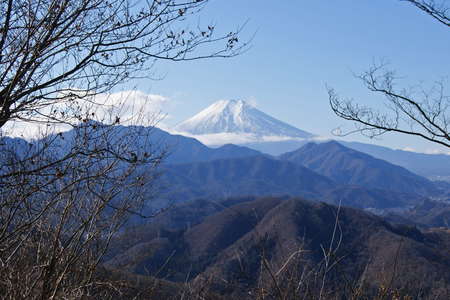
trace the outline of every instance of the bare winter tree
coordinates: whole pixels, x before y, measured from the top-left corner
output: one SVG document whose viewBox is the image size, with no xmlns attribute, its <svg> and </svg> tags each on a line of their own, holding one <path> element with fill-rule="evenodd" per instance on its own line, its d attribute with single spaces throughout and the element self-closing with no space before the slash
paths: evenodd
<svg viewBox="0 0 450 300">
<path fill-rule="evenodd" d="M 0 128 L 10 119 L 35 120 L 48 119 L 65 120 L 68 116 L 62 113 L 42 116 L 42 109 L 57 102 L 68 101 L 94 94 L 108 91 L 117 85 L 138 77 L 149 77 L 150 69 L 157 60 L 183 61 L 214 57 L 229 57 L 237 54 L 246 46 L 238 44 L 237 32 L 231 32 L 221 36 L 215 36 L 215 28 L 212 24 L 202 28 L 197 27 L 190 29 L 186 23 L 209 1 L 203 0 L 175 1 L 171 0 L 145 1 L 115 0 L 105 1 L 99 0 L 51 1 L 0 1 L 1 16 L 0 22 Z M 216 47 L 219 42 L 223 42 L 223 47 Z"/>
<path fill-rule="evenodd" d="M 450 96 L 446 90 L 445 80 L 438 81 L 432 87 L 425 89 L 420 87 L 410 88 L 398 88 L 395 73 L 387 68 L 385 63 L 381 62 L 372 66 L 369 70 L 357 76 L 369 91 L 379 94 L 386 99 L 385 110 L 380 110 L 360 104 L 350 99 L 343 99 L 332 88 L 328 88 L 330 106 L 336 115 L 344 119 L 355 122 L 356 130 L 344 133 L 337 133 L 345 135 L 356 131 L 371 137 L 378 136 L 387 132 L 396 132 L 419 137 L 450 148 Z M 410 3 L 437 20 L 446 26 L 450 26 L 450 20 L 448 3 L 429 0 L 403 0 Z"/>
<path fill-rule="evenodd" d="M 81 125 L 68 133 L 49 136 L 32 143 L 3 139 L 1 159 L 0 198 L 0 291 L 5 298 L 20 299 L 80 298 L 92 294 L 97 288 L 108 281 L 99 281 L 95 278 L 98 265 L 114 234 L 131 214 L 136 214 L 151 196 L 151 189 L 156 169 L 165 153 L 161 152 L 148 153 L 139 147 L 148 145 L 149 132 L 142 128 L 120 128 L 94 123 Z"/>
<path fill-rule="evenodd" d="M 119 285 L 98 274 L 98 268 L 113 236 L 130 216 L 143 214 L 142 209 L 151 197 L 158 166 L 165 155 L 165 149 L 158 146 L 152 139 L 152 127 L 132 126 L 122 127 L 120 115 L 109 115 L 107 124 L 98 114 L 99 96 L 132 79 L 150 76 L 152 67 L 159 60 L 182 61 L 218 57 L 232 57 L 242 52 L 247 45 L 238 43 L 239 30 L 218 36 L 213 25 L 202 27 L 192 20 L 209 1 L 205 0 L 176 1 L 171 0 L 137 1 L 125 0 L 0 0 L 0 129 L 15 121 L 71 125 L 73 130 L 63 133 L 50 133 L 32 141 L 0 137 L 0 293 L 4 299 L 69 299 L 89 297 L 107 298 L 120 293 Z M 155 125 L 152 118 L 147 125 Z"/>
</svg>

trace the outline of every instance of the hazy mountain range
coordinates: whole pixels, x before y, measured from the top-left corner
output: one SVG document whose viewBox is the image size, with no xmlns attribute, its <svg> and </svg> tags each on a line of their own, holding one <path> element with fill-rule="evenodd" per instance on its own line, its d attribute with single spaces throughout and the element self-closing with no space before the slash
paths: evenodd
<svg viewBox="0 0 450 300">
<path fill-rule="evenodd" d="M 201 289 L 206 285 L 216 296 L 209 299 L 251 299 L 255 290 L 273 290 L 281 289 L 298 293 L 299 288 L 304 296 L 320 292 L 325 277 L 328 281 L 325 287 L 327 292 L 339 291 L 342 300 L 350 288 L 358 286 L 371 295 L 386 285 L 418 295 L 436 299 L 447 299 L 450 283 L 450 230 L 450 183 L 434 182 L 403 167 L 351 148 L 344 144 L 333 141 L 320 143 L 303 140 L 301 146 L 293 151 L 274 156 L 244 146 L 228 144 L 213 148 L 206 146 L 194 138 L 171 134 L 160 129 L 135 126 L 106 126 L 112 139 L 107 141 L 118 147 L 130 145 L 138 152 L 166 153 L 159 170 L 161 175 L 151 184 L 157 193 L 149 193 L 145 210 L 171 208 L 150 220 L 133 219 L 118 235 L 116 241 L 101 263 L 106 270 L 124 278 L 136 278 L 140 281 L 155 277 L 160 280 L 168 294 L 185 286 Z M 243 102 L 229 103 L 209 120 L 208 126 L 197 126 L 198 132 L 213 131 L 225 128 L 234 134 L 246 134 L 256 129 L 262 134 L 306 134 L 279 122 L 272 121 L 263 113 L 255 112 Z M 70 131 L 56 137 L 54 156 L 63 155 L 77 135 L 77 131 Z M 25 150 L 40 142 L 3 138 L 1 142 L 12 149 Z M 447 157 L 422 154 L 423 162 L 432 159 L 445 164 Z M 390 155 L 394 159 L 403 152 L 392 152 L 368 147 Z M 94 133 L 101 136 L 103 130 L 99 123 L 99 128 Z M 273 286 L 275 277 L 281 284 Z M 354 144 L 364 149 L 364 144 Z"/>
<path fill-rule="evenodd" d="M 310 142 L 321 143 L 314 134 L 301 130 L 274 118 L 241 100 L 224 100 L 214 103 L 194 116 L 179 124 L 174 128 L 176 132 L 194 137 L 208 145 L 217 146 L 230 143 L 237 144 L 268 154 L 277 156 L 287 152 L 295 151 Z M 348 147 L 405 168 L 420 175 L 435 179 L 450 179 L 450 155 L 438 154 L 432 155 L 392 149 L 385 147 L 362 143 L 341 141 L 340 143 Z"/>
<path fill-rule="evenodd" d="M 157 198 L 150 204 L 158 208 L 199 198 L 222 198 L 245 195 L 268 196 L 279 196 L 283 195 L 298 196 L 334 204 L 339 204 L 367 209 L 405 208 L 412 207 L 422 202 L 427 197 L 448 200 L 450 186 L 432 182 L 403 168 L 346 147 L 335 142 L 317 144 L 310 143 L 295 151 L 276 157 L 270 156 L 242 146 L 226 145 L 216 148 L 209 148 L 193 138 L 170 134 L 159 129 L 128 126 L 116 126 L 108 129 L 115 131 L 112 135 L 124 145 L 130 142 L 134 143 L 134 148 L 141 152 L 166 151 L 167 155 L 161 169 L 161 178 L 155 183 L 158 189 Z M 61 140 L 62 149 L 68 146 L 75 133 L 67 132 Z M 21 149 L 30 144 L 19 139 L 4 139 L 9 143 L 18 145 Z M 141 134 L 131 140 L 126 140 L 137 131 Z"/>
<path fill-rule="evenodd" d="M 432 182 L 401 167 L 373 157 L 369 155 L 346 147 L 339 143 L 333 141 L 319 144 L 313 143 L 309 143 L 295 151 L 286 153 L 280 156 L 280 159 L 294 162 L 302 165 L 320 174 L 328 177 L 341 184 L 357 185 L 369 188 L 390 190 L 400 192 L 408 192 L 425 195 L 432 195 L 437 192 L 436 188 Z"/>
</svg>

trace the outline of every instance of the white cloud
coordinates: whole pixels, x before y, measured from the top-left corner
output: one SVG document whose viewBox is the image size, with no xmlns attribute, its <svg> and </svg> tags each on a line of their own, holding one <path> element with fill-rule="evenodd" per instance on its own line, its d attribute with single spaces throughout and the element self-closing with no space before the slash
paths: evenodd
<svg viewBox="0 0 450 300">
<path fill-rule="evenodd" d="M 245 98 L 245 102 L 252 106 L 256 108 L 258 104 L 256 97 L 252 96 L 250 97 L 246 99 Z"/>
<path fill-rule="evenodd" d="M 420 150 L 410 147 L 403 147 L 405 148 L 400 148 L 400 150 L 412 152 L 418 153 L 431 154 L 441 154 L 450 155 L 450 151 L 449 151 L 445 149 L 436 149 L 430 148 L 422 150 Z"/>
<path fill-rule="evenodd" d="M 41 114 L 48 115 L 55 111 L 59 113 L 64 112 L 65 116 L 74 116 L 75 113 L 83 117 L 104 123 L 111 124 L 117 121 L 122 125 L 142 125 L 144 126 L 155 125 L 159 127 L 164 127 L 162 120 L 168 117 L 164 110 L 170 100 L 165 96 L 153 94 L 147 94 L 143 92 L 135 90 L 107 94 L 99 94 L 93 97 L 81 100 L 71 101 L 65 101 L 46 107 L 41 110 Z M 30 139 L 54 132 L 69 130 L 72 126 L 60 124 L 48 124 L 46 117 L 41 117 L 40 122 L 26 122 L 15 120 L 8 122 L 1 130 L 1 134 L 5 135 Z M 77 124 L 79 120 L 72 118 L 65 119 L 72 124 Z"/>
<path fill-rule="evenodd" d="M 325 142 L 334 140 L 338 140 L 337 139 L 327 136 L 314 136 L 310 138 L 310 140 L 320 142 Z"/>
<path fill-rule="evenodd" d="M 162 118 L 164 117 L 165 113 L 163 112 L 164 106 L 168 104 L 169 99 L 161 95 L 150 94 L 146 94 L 140 91 L 125 91 L 117 93 L 97 95 L 87 107 L 89 113 L 95 112 L 95 120 L 106 123 L 114 123 L 116 118 L 120 118 L 120 124 L 127 125 L 153 125 Z"/>
<path fill-rule="evenodd" d="M 445 149 L 435 149 L 431 148 L 425 149 L 420 150 L 412 147 L 403 147 L 397 149 L 399 150 L 411 152 L 427 154 L 443 154 L 450 155 L 450 151 L 449 151 Z"/>
<path fill-rule="evenodd" d="M 204 144 L 210 146 L 218 146 L 231 143 L 236 144 L 242 144 L 251 142 L 256 141 L 256 137 L 254 135 L 245 133 L 218 133 L 216 134 L 193 135 L 191 137 L 195 138 Z"/>
<path fill-rule="evenodd" d="M 415 148 L 409 147 L 405 147 L 400 149 L 401 150 L 411 152 L 418 152 Z"/>
<path fill-rule="evenodd" d="M 443 154 L 450 155 L 450 151 L 441 149 L 425 149 L 424 153 L 429 154 Z"/>
<path fill-rule="evenodd" d="M 15 120 L 12 120 L 5 124 L 0 130 L 0 136 L 4 136 L 19 137 L 27 139 L 31 139 L 36 138 L 50 134 L 54 132 L 64 131 L 70 129 L 70 127 L 66 125 L 65 126 L 61 125 L 57 126 L 48 124 L 37 123 L 33 123 Z"/>
<path fill-rule="evenodd" d="M 183 132 L 162 128 L 172 134 L 177 134 L 194 138 L 198 140 L 204 144 L 208 146 L 219 146 L 230 143 L 235 144 L 242 144 L 260 142 L 272 142 L 291 141 L 295 140 L 300 141 L 305 139 L 300 138 L 296 138 L 285 136 L 262 136 L 250 133 L 233 133 L 227 132 L 210 134 L 196 135 L 185 132 Z"/>
</svg>

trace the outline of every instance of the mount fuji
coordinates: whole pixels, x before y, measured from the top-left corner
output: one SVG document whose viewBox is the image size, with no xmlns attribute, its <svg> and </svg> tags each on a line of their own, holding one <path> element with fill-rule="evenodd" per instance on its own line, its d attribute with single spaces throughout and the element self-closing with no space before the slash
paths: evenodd
<svg viewBox="0 0 450 300">
<path fill-rule="evenodd" d="M 308 139 L 313 137 L 314 135 L 308 132 L 304 131 L 272 117 L 242 100 L 222 100 L 214 103 L 194 116 L 186 120 L 179 124 L 174 128 L 177 132 L 186 133 L 195 137 L 207 144 L 218 144 L 230 142 L 239 143 L 251 142 L 272 141 L 295 139 Z"/>
<path fill-rule="evenodd" d="M 194 116 L 180 123 L 176 127 L 169 131 L 173 134 L 178 134 L 194 138 L 206 145 L 214 148 L 227 144 L 234 144 L 247 147 L 260 152 L 276 156 L 299 149 L 309 142 L 321 143 L 330 140 L 325 137 L 321 137 L 308 132 L 304 131 L 268 115 L 242 100 L 222 100 L 214 103 Z M 402 167 L 426 177 L 450 180 L 450 174 L 447 167 L 450 161 L 450 155 L 434 155 L 404 151 L 368 144 L 340 141 L 345 146 Z"/>
</svg>

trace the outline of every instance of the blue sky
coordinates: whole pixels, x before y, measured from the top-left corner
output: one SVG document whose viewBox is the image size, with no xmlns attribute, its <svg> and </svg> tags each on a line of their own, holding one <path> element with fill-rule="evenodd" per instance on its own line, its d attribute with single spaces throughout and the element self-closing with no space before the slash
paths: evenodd
<svg viewBox="0 0 450 300">
<path fill-rule="evenodd" d="M 163 109 L 171 115 L 166 121 L 171 126 L 189 117 L 210 104 L 221 99 L 242 99 L 256 102 L 258 108 L 282 120 L 300 128 L 324 136 L 331 136 L 331 131 L 340 125 L 351 130 L 352 125 L 334 116 L 329 107 L 325 84 L 334 87 L 340 94 L 371 103 L 380 103 L 380 97 L 369 94 L 352 74 L 364 71 L 374 60 L 387 59 L 402 78 L 402 83 L 406 86 L 422 83 L 425 87 L 445 76 L 448 83 L 447 95 L 450 89 L 450 37 L 446 28 L 409 4 L 398 0 L 339 0 L 304 1 L 284 0 L 280 1 L 258 0 L 212 0 L 198 18 L 201 23 L 213 22 L 219 30 L 229 31 L 248 21 L 242 39 L 249 38 L 255 33 L 250 50 L 238 57 L 227 59 L 218 59 L 180 63 L 162 63 L 157 66 L 157 72 L 164 75 L 164 80 L 137 82 L 137 88 L 147 93 L 162 95 L 170 99 L 170 103 Z M 438 146 L 412 138 L 395 135 L 384 135 L 382 139 L 372 140 L 356 134 L 345 139 L 379 144 L 395 148 L 411 148 L 421 151 L 440 150 Z"/>
</svg>

